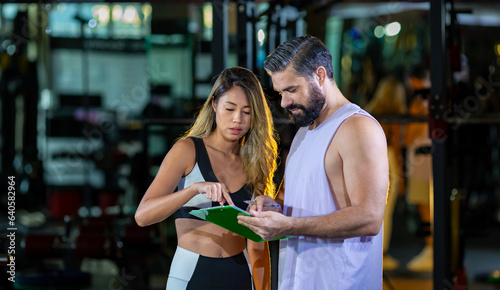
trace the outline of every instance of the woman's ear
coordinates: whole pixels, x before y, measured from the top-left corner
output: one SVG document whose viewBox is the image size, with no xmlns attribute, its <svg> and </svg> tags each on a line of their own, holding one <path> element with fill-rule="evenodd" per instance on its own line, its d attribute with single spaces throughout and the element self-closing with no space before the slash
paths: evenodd
<svg viewBox="0 0 500 290">
<path fill-rule="evenodd" d="M 213 95 L 211 98 L 211 102 L 213 110 L 216 111 L 216 105 L 215 98 Z"/>
</svg>

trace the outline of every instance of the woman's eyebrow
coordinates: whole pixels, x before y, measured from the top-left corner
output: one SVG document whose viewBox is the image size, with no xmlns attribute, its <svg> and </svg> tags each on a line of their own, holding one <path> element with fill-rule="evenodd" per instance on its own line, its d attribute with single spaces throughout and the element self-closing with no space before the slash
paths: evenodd
<svg viewBox="0 0 500 290">
<path fill-rule="evenodd" d="M 230 104 L 236 106 L 238 105 L 230 101 L 226 101 L 225 103 L 228 104 Z M 251 106 L 249 105 L 245 105 L 247 106 L 243 106 L 243 108 L 248 108 Z"/>
</svg>

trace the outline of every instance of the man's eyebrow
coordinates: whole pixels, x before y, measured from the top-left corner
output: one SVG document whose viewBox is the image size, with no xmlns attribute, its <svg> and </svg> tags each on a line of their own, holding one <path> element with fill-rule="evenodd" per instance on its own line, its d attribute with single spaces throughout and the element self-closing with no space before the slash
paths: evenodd
<svg viewBox="0 0 500 290">
<path fill-rule="evenodd" d="M 281 90 L 276 90 L 281 93 L 281 92 L 286 91 L 290 91 L 295 89 L 299 86 L 295 85 L 290 85 L 292 86 L 289 86 Z"/>
</svg>

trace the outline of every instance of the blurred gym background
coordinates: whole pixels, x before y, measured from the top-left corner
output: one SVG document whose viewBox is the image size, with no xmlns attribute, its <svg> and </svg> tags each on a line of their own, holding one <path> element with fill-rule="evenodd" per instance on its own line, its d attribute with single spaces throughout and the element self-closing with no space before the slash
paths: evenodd
<svg viewBox="0 0 500 290">
<path fill-rule="evenodd" d="M 280 138 L 280 165 L 275 182 L 281 181 L 287 152 L 296 129 L 279 105 L 280 99 L 273 90 L 271 80 L 262 67 L 265 57 L 281 43 L 294 36 L 309 34 L 319 37 L 332 52 L 335 80 L 346 97 L 363 107 L 371 100 L 380 81 L 387 75 L 397 75 L 404 84 L 415 67 L 428 69 L 431 85 L 426 94 L 430 113 L 415 116 L 407 113 L 375 115 L 384 124 L 428 124 L 431 133 L 434 187 L 434 269 L 430 272 L 413 272 L 401 267 L 384 272 L 384 289 L 500 289 L 500 100 L 500 2 L 483 0 L 381 1 L 374 0 L 207 1 L 40 1 L 0 1 L 0 149 L 2 196 L 0 205 L 0 288 L 5 289 L 164 289 L 171 259 L 176 246 L 175 227 L 170 218 L 159 224 L 143 228 L 137 226 L 133 218 L 135 210 L 164 156 L 175 140 L 193 122 L 193 116 L 208 95 L 214 77 L 226 67 L 244 66 L 258 75 L 270 102 Z M 425 229 L 421 228 L 416 209 L 405 202 L 404 181 L 395 206 L 391 252 L 403 265 L 424 245 Z M 276 290 L 276 246 L 272 243 L 273 286 Z M 413 94 L 406 87 L 407 101 Z"/>
</svg>

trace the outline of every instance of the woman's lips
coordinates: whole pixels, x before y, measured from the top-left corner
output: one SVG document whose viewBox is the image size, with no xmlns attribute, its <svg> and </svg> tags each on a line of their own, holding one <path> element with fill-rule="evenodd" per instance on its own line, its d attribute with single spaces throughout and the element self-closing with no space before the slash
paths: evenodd
<svg viewBox="0 0 500 290">
<path fill-rule="evenodd" d="M 237 135 L 241 133 L 242 129 L 240 128 L 231 128 L 229 129 L 232 134 Z"/>
</svg>

